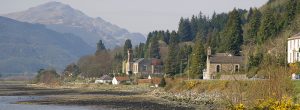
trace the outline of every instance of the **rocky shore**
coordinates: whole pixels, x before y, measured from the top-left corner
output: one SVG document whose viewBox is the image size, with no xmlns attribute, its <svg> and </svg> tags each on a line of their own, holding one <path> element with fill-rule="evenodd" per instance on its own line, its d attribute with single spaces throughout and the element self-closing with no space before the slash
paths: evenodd
<svg viewBox="0 0 300 110">
<path fill-rule="evenodd" d="M 221 94 L 217 93 L 218 92 L 210 93 L 199 93 L 191 91 L 177 92 L 179 93 L 172 92 L 168 92 L 162 89 L 158 89 L 151 91 L 149 94 L 153 96 L 169 100 L 178 102 L 182 105 L 186 104 L 195 106 L 195 108 L 200 109 L 212 110 L 213 109 L 219 109 L 224 108 L 222 103 L 224 102 L 222 99 Z"/>
</svg>

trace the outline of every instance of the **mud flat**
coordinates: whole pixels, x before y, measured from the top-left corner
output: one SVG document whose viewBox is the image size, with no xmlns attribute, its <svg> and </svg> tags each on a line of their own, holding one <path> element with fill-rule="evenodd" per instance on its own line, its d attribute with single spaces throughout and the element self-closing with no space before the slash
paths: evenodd
<svg viewBox="0 0 300 110">
<path fill-rule="evenodd" d="M 37 98 L 22 100 L 10 103 L 26 105 L 46 105 L 48 106 L 55 105 L 71 107 L 76 106 L 83 107 L 87 108 L 91 110 L 102 110 L 103 108 L 107 109 L 138 110 L 151 110 L 155 109 L 170 110 L 191 110 L 195 109 L 195 106 L 187 104 L 179 103 L 175 101 L 171 101 L 161 98 L 150 95 L 148 95 L 148 90 L 144 89 L 144 87 L 140 87 L 143 89 L 138 89 L 132 90 L 132 87 L 139 88 L 138 86 L 134 86 L 116 87 L 108 89 L 103 89 L 110 85 L 101 85 L 101 87 L 91 87 L 93 88 L 88 87 L 84 88 L 80 87 L 76 88 L 60 88 L 52 87 L 48 88 L 41 86 L 34 86 L 30 85 L 30 86 L 23 84 L 0 84 L 0 96 L 18 96 L 23 97 L 21 96 L 40 97 Z"/>
</svg>

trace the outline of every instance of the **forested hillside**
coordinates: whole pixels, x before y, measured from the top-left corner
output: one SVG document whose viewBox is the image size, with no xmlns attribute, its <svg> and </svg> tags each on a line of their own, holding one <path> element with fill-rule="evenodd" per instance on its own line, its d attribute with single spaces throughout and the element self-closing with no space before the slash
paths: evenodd
<svg viewBox="0 0 300 110">
<path fill-rule="evenodd" d="M 141 43 L 134 47 L 127 40 L 125 43 L 123 48 L 117 48 L 113 50 L 106 50 L 110 55 L 115 57 L 110 57 L 113 63 L 110 71 L 121 72 L 122 63 L 121 62 L 126 59 L 127 49 L 132 48 L 134 51 L 134 58 L 161 58 L 164 62 L 164 70 L 167 75 L 173 77 L 180 73 L 185 73 L 189 72 L 193 78 L 202 78 L 202 71 L 206 66 L 206 48 L 211 47 L 213 53 L 231 53 L 240 56 L 244 56 L 245 60 L 245 69 L 240 73 L 244 73 L 251 77 L 255 75 L 258 77 L 266 77 L 265 70 L 267 66 L 278 66 L 282 67 L 286 66 L 286 46 L 287 38 L 299 32 L 300 32 L 300 1 L 294 0 L 269 0 L 264 6 L 257 8 L 251 8 L 247 10 L 239 9 L 234 9 L 227 13 L 215 13 L 211 16 L 204 15 L 200 12 L 198 15 L 193 15 L 189 18 L 180 18 L 178 25 L 178 29 L 173 31 L 167 30 L 156 30 L 148 34 L 146 43 Z M 96 55 L 100 58 L 102 56 Z M 95 64 L 100 64 L 100 62 Z"/>
<path fill-rule="evenodd" d="M 300 1 L 294 0 L 271 0 L 261 8 L 251 8 L 248 10 L 234 9 L 228 13 L 213 14 L 212 16 L 207 16 L 202 14 L 194 15 L 190 18 L 180 18 L 178 31 L 154 31 L 149 33 L 144 49 L 144 57 L 150 57 L 165 56 L 165 71 L 167 74 L 172 76 L 187 70 L 187 59 L 192 60 L 191 67 L 195 67 L 201 70 L 205 67 L 205 58 L 203 56 L 207 47 L 211 47 L 213 53 L 220 52 L 226 52 L 238 55 L 244 55 L 246 59 L 246 71 L 250 77 L 260 72 L 260 68 L 268 58 L 275 64 L 278 64 L 284 67 L 285 61 L 285 49 L 287 38 L 299 32 L 300 8 Z M 161 54 L 159 50 L 159 46 L 154 46 L 158 41 L 162 41 L 168 44 L 168 54 Z M 201 77 L 202 71 L 196 71 L 191 73 Z M 191 68 L 190 71 L 192 71 L 196 68 Z M 198 66 L 200 62 L 202 66 Z M 189 44 L 196 44 L 194 46 Z"/>
</svg>

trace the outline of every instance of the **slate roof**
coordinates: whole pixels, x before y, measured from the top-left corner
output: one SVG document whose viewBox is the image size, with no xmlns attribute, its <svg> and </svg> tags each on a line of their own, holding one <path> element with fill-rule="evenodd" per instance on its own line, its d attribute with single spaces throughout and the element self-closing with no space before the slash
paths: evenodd
<svg viewBox="0 0 300 110">
<path fill-rule="evenodd" d="M 133 63 L 138 63 L 144 60 L 144 58 L 140 58 L 138 59 Z"/>
<path fill-rule="evenodd" d="M 103 75 L 99 80 L 112 80 L 112 78 L 111 77 L 107 75 Z"/>
<path fill-rule="evenodd" d="M 289 40 L 296 39 L 300 39 L 300 32 L 296 34 L 289 38 L 287 39 Z"/>
<path fill-rule="evenodd" d="M 211 55 L 210 58 L 210 63 L 214 63 L 225 64 L 242 64 L 244 60 L 244 57 L 242 56 L 233 56 L 229 54 L 221 53 L 219 53 L 215 55 Z"/>
<path fill-rule="evenodd" d="M 146 63 L 150 65 L 162 65 L 163 64 L 161 60 L 160 59 L 152 58 L 141 58 L 133 62 L 136 63 L 142 63 L 140 62 Z"/>
</svg>

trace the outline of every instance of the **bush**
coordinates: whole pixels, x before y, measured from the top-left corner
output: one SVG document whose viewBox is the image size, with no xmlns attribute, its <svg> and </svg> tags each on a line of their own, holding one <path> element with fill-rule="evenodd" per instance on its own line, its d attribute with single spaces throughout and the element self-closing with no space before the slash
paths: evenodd
<svg viewBox="0 0 300 110">
<path fill-rule="evenodd" d="M 37 76 L 35 77 L 35 81 L 33 82 L 38 83 L 43 83 L 47 84 L 58 83 L 59 81 L 59 77 L 60 77 L 55 70 L 51 69 L 46 69 L 48 70 L 42 69 L 41 68 L 38 72 Z"/>
<path fill-rule="evenodd" d="M 275 100 L 274 98 L 270 98 L 266 100 L 259 100 L 256 105 L 252 108 L 247 108 L 242 104 L 238 104 L 231 108 L 233 110 L 243 110 L 247 109 L 262 110 L 298 110 L 300 109 L 300 105 L 298 104 L 293 103 L 291 98 L 285 97 L 283 97 L 283 98 L 279 100 Z"/>
<path fill-rule="evenodd" d="M 166 82 L 164 77 L 163 77 L 160 82 L 158 86 L 161 87 L 165 87 L 166 86 Z"/>
</svg>

